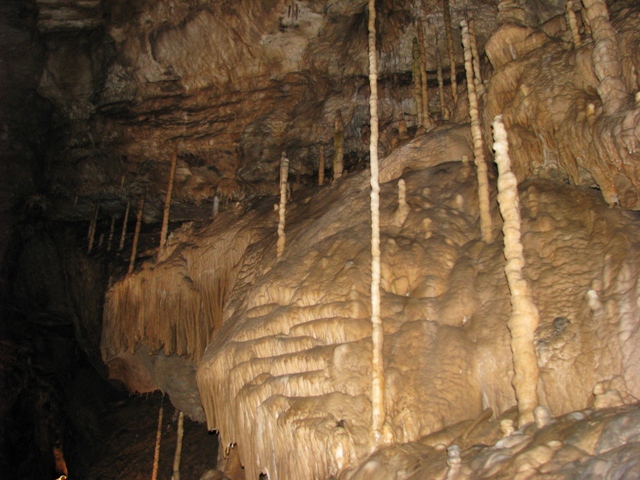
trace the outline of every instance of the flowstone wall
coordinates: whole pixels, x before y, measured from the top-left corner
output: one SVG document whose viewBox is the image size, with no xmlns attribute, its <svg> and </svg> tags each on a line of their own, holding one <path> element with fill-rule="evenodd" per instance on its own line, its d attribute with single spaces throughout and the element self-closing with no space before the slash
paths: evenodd
<svg viewBox="0 0 640 480">
<path fill-rule="evenodd" d="M 357 173 L 333 185 L 297 196 L 287 209 L 287 246 L 281 258 L 276 260 L 276 217 L 265 207 L 251 212 L 224 230 L 201 232 L 183 239 L 196 256 L 210 251 L 212 265 L 225 260 L 229 245 L 246 245 L 233 263 L 234 281 L 225 303 L 223 321 L 199 364 L 197 379 L 208 427 L 219 431 L 224 445 L 237 444 L 248 479 L 266 471 L 270 478 L 326 478 L 361 462 L 369 454 L 370 390 L 369 254 L 368 178 Z M 510 311 L 497 207 L 493 198 L 494 242 L 481 242 L 474 168 L 461 162 L 439 163 L 439 159 L 469 149 L 468 140 L 453 130 L 403 147 L 406 153 L 422 142 L 422 165 L 409 155 L 389 157 L 382 165 L 381 217 L 382 233 L 382 301 L 385 332 L 386 404 L 388 421 L 399 442 L 412 442 L 454 423 L 478 417 L 487 407 L 497 414 L 515 405 L 507 321 Z M 521 189 L 525 270 L 542 320 L 535 336 L 541 374 L 539 397 L 555 416 L 587 407 L 597 382 L 611 382 L 628 402 L 640 396 L 640 373 L 637 368 L 638 282 L 640 229 L 635 214 L 608 208 L 597 191 L 581 187 L 563 187 L 545 180 L 526 182 Z M 202 305 L 184 292 L 182 302 L 166 303 L 155 321 L 187 321 Z M 168 279 L 184 273 L 169 258 L 161 258 L 126 280 L 142 282 L 146 271 L 167 269 Z M 127 320 L 126 310 L 109 310 L 118 303 L 122 284 L 111 288 L 105 319 L 116 332 L 115 319 Z M 396 171 L 404 171 L 409 212 L 399 213 Z M 157 351 L 165 340 L 147 333 L 128 345 L 152 344 Z M 147 290 L 146 304 L 152 305 L 165 295 L 158 288 Z M 194 266 L 189 278 L 197 278 L 201 262 L 186 262 Z M 111 341 L 106 351 L 116 352 L 119 348 Z M 428 151 L 438 152 L 438 158 L 429 157 Z"/>
</svg>

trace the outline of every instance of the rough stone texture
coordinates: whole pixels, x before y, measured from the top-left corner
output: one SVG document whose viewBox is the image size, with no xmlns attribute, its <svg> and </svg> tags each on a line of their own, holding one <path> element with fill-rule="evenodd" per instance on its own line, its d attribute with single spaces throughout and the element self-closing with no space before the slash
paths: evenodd
<svg viewBox="0 0 640 480">
<path fill-rule="evenodd" d="M 268 471 L 271 478 L 325 478 L 364 460 L 368 452 L 370 354 L 368 208 L 367 177 L 357 173 L 334 185 L 300 194 L 288 208 L 288 247 L 277 262 L 275 252 L 275 216 L 259 209 L 243 214 L 242 222 L 261 232 L 246 249 L 236 268 L 240 271 L 225 303 L 224 323 L 208 348 L 199 367 L 198 382 L 209 426 L 220 431 L 223 444 L 237 443 L 249 479 Z M 394 225 L 398 191 L 394 180 L 382 185 L 382 278 L 388 418 L 399 442 L 412 442 L 452 424 L 477 417 L 487 407 L 500 414 L 515 404 L 507 321 L 510 311 L 500 236 L 488 246 L 479 240 L 477 196 L 473 168 L 454 161 L 440 165 L 424 151 L 424 169 L 415 163 L 401 175 L 407 186 L 407 204 L 412 208 L 401 226 Z M 609 209 L 594 190 L 575 187 L 558 188 L 556 183 L 540 180 L 525 182 L 521 190 L 525 271 L 542 318 L 535 338 L 541 373 L 539 397 L 555 416 L 587 407 L 593 387 L 600 380 L 618 378 L 617 390 L 630 402 L 640 394 L 634 355 L 640 340 L 636 338 L 639 253 L 636 247 L 640 234 L 634 214 Z M 216 242 L 217 234 L 203 232 L 190 238 L 191 248 Z M 496 233 L 501 226 L 495 203 L 492 199 Z"/>
</svg>

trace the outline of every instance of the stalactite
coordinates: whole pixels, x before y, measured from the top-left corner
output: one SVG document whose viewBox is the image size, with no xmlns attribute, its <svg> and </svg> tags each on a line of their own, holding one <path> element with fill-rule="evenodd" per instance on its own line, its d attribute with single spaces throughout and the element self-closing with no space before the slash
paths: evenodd
<svg viewBox="0 0 640 480">
<path fill-rule="evenodd" d="M 163 220 L 160 238 L 160 248 L 164 247 L 166 243 L 168 233 L 168 229 L 170 212 L 171 200 L 174 182 L 176 168 L 177 162 L 177 153 L 175 150 L 173 153 L 169 176 L 164 208 L 163 215 Z"/>
<path fill-rule="evenodd" d="M 212 212 L 212 216 L 215 217 L 219 212 L 219 205 L 220 203 L 219 198 L 216 194 L 213 199 Z"/>
<path fill-rule="evenodd" d="M 159 461 L 160 452 L 160 448 L 162 433 L 163 409 L 162 402 L 159 410 L 158 419 L 158 423 L 155 444 L 153 466 L 151 480 L 157 480 Z"/>
<path fill-rule="evenodd" d="M 440 53 L 438 48 L 436 48 L 436 56 L 437 76 L 439 91 L 439 97 L 440 101 L 442 118 L 444 121 L 448 121 L 450 117 L 449 115 L 449 111 L 446 105 L 445 100 L 444 86 L 442 68 Z"/>
<path fill-rule="evenodd" d="M 131 273 L 134 269 L 138 243 L 140 234 L 141 227 L 145 201 L 144 197 L 142 197 L 139 203 L 139 208 L 136 220 L 136 224 L 135 228 L 133 241 L 128 273 Z"/>
<path fill-rule="evenodd" d="M 475 22 L 473 19 L 469 19 L 468 24 L 470 39 L 470 45 L 472 54 L 474 77 L 474 83 L 479 100 L 483 98 L 486 92 L 481 73 L 480 58 L 477 43 L 477 38 L 475 28 Z"/>
<path fill-rule="evenodd" d="M 324 184 L 325 172 L 325 148 L 322 144 L 319 148 L 319 158 L 318 181 L 318 185 L 322 186 Z"/>
<path fill-rule="evenodd" d="M 342 115 L 339 109 L 336 114 L 334 129 L 334 146 L 333 169 L 333 181 L 335 181 L 342 176 L 343 170 L 344 144 L 344 127 Z"/>
<path fill-rule="evenodd" d="M 372 430 L 374 446 L 383 441 L 383 427 L 385 422 L 384 385 L 384 364 L 383 349 L 384 335 L 381 316 L 380 283 L 381 275 L 380 253 L 379 184 L 378 148 L 377 73 L 376 32 L 375 23 L 376 18 L 375 5 L 375 0 L 369 0 L 368 42 L 369 52 L 370 112 L 370 129 L 371 197 L 372 236 L 371 241 L 372 263 L 371 298 L 372 346 L 373 350 L 372 361 L 372 381 L 371 390 L 372 412 Z"/>
<path fill-rule="evenodd" d="M 417 125 L 418 127 L 422 126 L 423 114 L 422 87 L 421 73 L 420 50 L 418 38 L 414 37 L 412 45 L 412 75 L 414 99 L 416 104 L 417 114 Z"/>
<path fill-rule="evenodd" d="M 511 345 L 514 368 L 513 384 L 518 404 L 520 427 L 534 420 L 534 410 L 538 405 L 537 387 L 539 378 L 539 370 L 534 340 L 534 334 L 539 322 L 539 314 L 532 297 L 528 283 L 522 274 L 525 262 L 521 237 L 521 222 L 517 182 L 515 175 L 511 172 L 507 134 L 500 114 L 494 119 L 493 128 L 495 159 L 499 169 L 498 186 L 498 202 L 503 219 L 504 253 L 506 259 L 505 272 L 511 294 L 512 311 L 508 325 L 511 335 Z"/>
<path fill-rule="evenodd" d="M 285 227 L 286 213 L 287 193 L 289 166 L 289 161 L 284 151 L 281 158 L 280 175 L 280 192 L 279 215 L 277 250 L 277 257 L 279 258 L 284 252 L 286 240 Z"/>
<path fill-rule="evenodd" d="M 576 15 L 574 9 L 574 5 L 573 0 L 568 0 L 565 7 L 567 16 L 567 23 L 569 26 L 574 46 L 577 50 L 582 44 L 582 41 L 580 36 Z"/>
<path fill-rule="evenodd" d="M 88 237 L 89 242 L 88 243 L 88 248 L 87 253 L 90 254 L 93 248 L 95 236 L 97 225 L 97 220 L 98 216 L 99 208 L 98 204 L 95 204 L 94 207 L 92 217 L 89 228 Z"/>
<path fill-rule="evenodd" d="M 180 466 L 182 450 L 183 439 L 184 433 L 184 412 L 180 410 L 178 418 L 177 432 L 176 449 L 174 457 L 173 471 L 172 480 L 180 480 Z"/>
<path fill-rule="evenodd" d="M 420 69 L 422 112 L 422 126 L 429 128 L 432 124 L 432 120 L 430 116 L 429 108 L 428 81 L 426 59 L 426 52 L 424 42 L 424 38 L 423 25 L 421 20 L 418 20 L 416 27 L 418 34 L 418 40 L 420 64 Z"/>
<path fill-rule="evenodd" d="M 112 216 L 110 226 L 109 234 L 107 244 L 107 251 L 110 252 L 112 247 L 112 245 L 115 229 L 115 216 Z"/>
<path fill-rule="evenodd" d="M 489 198 L 488 172 L 484 152 L 484 145 L 479 116 L 477 96 L 475 90 L 474 77 L 468 28 L 465 20 L 461 22 L 464 53 L 468 96 L 470 108 L 471 126 L 472 135 L 474 146 L 474 157 L 477 173 L 479 196 L 480 217 L 482 237 L 485 242 L 490 242 L 492 239 L 492 222 L 490 210 Z"/>
<path fill-rule="evenodd" d="M 447 42 L 450 66 L 451 89 L 454 105 L 456 105 L 458 100 L 458 96 L 456 76 L 456 69 L 454 45 L 452 33 L 449 0 L 443 0 L 443 18 Z"/>
<path fill-rule="evenodd" d="M 120 251 L 123 249 L 126 236 L 128 219 L 130 210 L 131 201 L 127 199 L 127 205 L 125 211 L 125 213 L 123 219 L 123 223 L 121 236 L 118 250 Z"/>
<path fill-rule="evenodd" d="M 605 0 L 582 0 L 586 10 L 586 16 L 591 27 L 593 39 L 595 44 L 592 55 L 595 73 L 599 81 L 597 92 L 602 101 L 605 114 L 610 115 L 620 110 L 629 96 L 622 79 L 622 70 L 618 45 L 616 34 L 609 21 L 609 16 Z"/>
</svg>

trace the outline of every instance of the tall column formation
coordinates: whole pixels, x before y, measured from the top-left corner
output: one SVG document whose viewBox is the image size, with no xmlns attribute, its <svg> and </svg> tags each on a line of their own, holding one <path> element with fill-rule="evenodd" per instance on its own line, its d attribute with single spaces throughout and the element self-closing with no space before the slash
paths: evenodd
<svg viewBox="0 0 640 480">
<path fill-rule="evenodd" d="M 441 108 L 442 119 L 448 122 L 449 118 L 449 111 L 445 103 L 444 86 L 443 80 L 442 67 L 440 53 L 438 48 L 436 48 L 436 56 L 437 76 L 439 91 L 439 96 Z"/>
<path fill-rule="evenodd" d="M 485 88 L 482 79 L 479 53 L 477 45 L 477 39 L 475 27 L 475 22 L 473 19 L 469 19 L 468 24 L 470 39 L 470 44 L 473 60 L 474 82 L 477 95 L 481 99 L 485 94 Z"/>
<path fill-rule="evenodd" d="M 426 68 L 426 54 L 424 42 L 424 38 L 423 25 L 421 20 L 418 20 L 416 27 L 418 35 L 418 40 L 420 63 L 421 96 L 422 106 L 422 124 L 425 128 L 429 128 L 432 124 L 429 112 L 428 78 Z"/>
<path fill-rule="evenodd" d="M 417 125 L 418 127 L 422 126 L 423 115 L 422 88 L 421 72 L 420 51 L 419 42 L 418 38 L 414 37 L 412 45 L 412 74 L 414 98 L 416 103 L 417 115 Z"/>
<path fill-rule="evenodd" d="M 336 114 L 334 129 L 334 146 L 333 169 L 333 181 L 335 181 L 342 176 L 343 170 L 344 142 L 344 127 L 342 115 L 339 109 Z"/>
<path fill-rule="evenodd" d="M 384 335 L 381 314 L 380 283 L 381 275 L 380 255 L 379 182 L 378 147 L 378 117 L 377 104 L 378 100 L 377 87 L 377 63 L 375 17 L 375 0 L 369 0 L 368 43 L 370 98 L 370 129 L 371 197 L 372 236 L 371 241 L 372 263 L 371 298 L 372 346 L 372 382 L 371 387 L 373 444 L 376 445 L 383 441 L 383 428 L 385 421 L 384 386 L 384 366 L 383 349 Z"/>
<path fill-rule="evenodd" d="M 128 219 L 129 215 L 131 202 L 130 200 L 131 199 L 127 200 L 127 205 L 125 211 L 125 213 L 123 219 L 123 224 L 121 236 L 118 250 L 120 251 L 123 249 L 126 236 Z"/>
<path fill-rule="evenodd" d="M 567 23 L 569 27 L 572 37 L 573 44 L 576 49 L 582 45 L 582 41 L 580 36 L 576 15 L 574 9 L 574 4 L 572 0 L 568 0 L 565 7 L 567 16 Z"/>
<path fill-rule="evenodd" d="M 139 208 L 137 216 L 135 229 L 129 266 L 128 273 L 131 273 L 133 270 L 135 265 L 135 261 L 137 253 L 137 249 L 141 227 L 142 220 L 145 203 L 145 199 L 146 198 L 142 197 L 139 203 Z"/>
<path fill-rule="evenodd" d="M 594 45 L 592 56 L 596 75 L 600 83 L 597 88 L 598 94 L 602 101 L 605 114 L 610 115 L 620 110 L 628 97 L 628 93 L 622 79 L 622 70 L 620 62 L 620 57 L 616 34 L 609 21 L 609 16 L 605 0 L 582 0 L 586 10 L 586 17 L 591 28 Z"/>
<path fill-rule="evenodd" d="M 470 109 L 471 125 L 471 129 L 474 146 L 474 157 L 477 173 L 477 177 L 479 193 L 479 200 L 480 216 L 482 239 L 487 243 L 492 240 L 492 221 L 490 211 L 489 198 L 488 172 L 484 152 L 484 143 L 480 124 L 477 95 L 475 90 L 474 75 L 472 61 L 472 55 L 470 45 L 470 41 L 467 23 L 463 20 L 460 24 L 462 28 L 462 38 L 464 49 L 465 66 L 467 82 L 467 87 Z"/>
<path fill-rule="evenodd" d="M 523 276 L 524 258 L 521 240 L 521 222 L 518 191 L 516 176 L 511 172 L 507 134 L 500 114 L 494 119 L 493 126 L 495 160 L 498 166 L 498 202 L 503 219 L 504 253 L 506 259 L 505 272 L 511 295 L 512 312 L 508 324 L 511 338 L 514 372 L 513 384 L 518 404 L 520 427 L 534 420 L 534 410 L 538 405 L 537 387 L 539 379 L 539 370 L 534 342 L 534 334 L 539 322 L 539 313 L 533 301 L 528 282 Z"/>
<path fill-rule="evenodd" d="M 280 175 L 280 190 L 279 215 L 277 250 L 277 256 L 278 258 L 283 254 L 286 242 L 285 226 L 287 195 L 287 187 L 289 167 L 289 161 L 284 151 L 281 158 Z"/>
<path fill-rule="evenodd" d="M 176 168 L 177 162 L 177 151 L 174 150 L 172 158 L 167 189 L 163 214 L 163 220 L 160 238 L 160 248 L 164 247 L 167 239 L 168 232 L 168 228 L 170 212 L 171 200 L 175 175 Z"/>
<path fill-rule="evenodd" d="M 443 0 L 443 18 L 447 42 L 450 67 L 451 88 L 454 105 L 457 104 L 458 98 L 456 75 L 455 53 L 451 25 L 451 20 L 449 0 Z"/>
</svg>

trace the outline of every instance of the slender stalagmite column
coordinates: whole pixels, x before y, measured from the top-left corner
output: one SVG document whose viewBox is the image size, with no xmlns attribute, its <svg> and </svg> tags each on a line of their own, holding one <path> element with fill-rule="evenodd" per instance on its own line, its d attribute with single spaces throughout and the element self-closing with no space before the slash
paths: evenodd
<svg viewBox="0 0 640 480">
<path fill-rule="evenodd" d="M 482 239 L 486 242 L 492 241 L 492 223 L 489 204 L 489 196 L 488 173 L 484 152 L 484 145 L 479 116 L 477 95 L 476 95 L 472 62 L 472 55 L 470 47 L 469 35 L 466 21 L 461 21 L 462 33 L 462 38 L 464 49 L 465 66 L 467 82 L 467 87 L 470 110 L 472 136 L 474 145 L 474 157 L 477 173 L 477 177 L 479 192 L 479 202 Z"/>
<path fill-rule="evenodd" d="M 115 230 L 115 216 L 112 216 L 109 233 L 107 244 L 107 251 L 110 252 L 111 250 L 113 238 Z"/>
<path fill-rule="evenodd" d="M 177 162 L 177 153 L 178 152 L 174 151 L 171 164 L 168 184 L 163 215 L 163 220 L 160 238 L 160 248 L 164 247 L 167 239 L 170 211 L 171 200 L 176 168 Z"/>
<path fill-rule="evenodd" d="M 370 120 L 371 204 L 372 230 L 371 248 L 372 256 L 371 305 L 372 337 L 372 384 L 371 389 L 372 411 L 372 429 L 374 446 L 383 440 L 383 426 L 385 422 L 384 387 L 384 370 L 383 347 L 384 335 L 381 314 L 380 285 L 381 273 L 380 257 L 379 182 L 378 148 L 377 75 L 376 33 L 375 24 L 376 17 L 375 6 L 375 0 L 369 0 L 368 42 L 370 97 Z"/>
<path fill-rule="evenodd" d="M 502 122 L 502 116 L 498 115 L 494 120 L 493 125 L 495 160 L 498 166 L 498 202 L 503 219 L 504 253 L 506 260 L 505 271 L 511 295 L 512 311 L 508 325 L 510 331 L 514 370 L 513 384 L 518 404 L 520 427 L 534 420 L 533 412 L 538 405 L 537 387 L 539 378 L 539 370 L 534 342 L 534 334 L 539 322 L 539 313 L 533 301 L 528 282 L 523 275 L 524 259 L 521 238 L 521 224 L 517 180 L 510 167 L 507 133 Z"/>
<path fill-rule="evenodd" d="M 118 250 L 120 251 L 123 249 L 126 235 L 128 219 L 130 210 L 131 201 L 127 199 L 127 204 L 123 220 L 123 224 L 121 236 Z"/>
<path fill-rule="evenodd" d="M 422 109 L 422 125 L 428 129 L 432 124 L 432 121 L 430 117 L 429 110 L 428 81 L 426 66 L 426 54 L 424 42 L 424 38 L 423 25 L 421 20 L 418 20 L 416 27 L 418 35 L 418 40 L 420 64 L 421 93 Z"/>
<path fill-rule="evenodd" d="M 97 221 L 99 209 L 98 203 L 94 205 L 93 213 L 89 228 L 88 237 L 89 240 L 87 253 L 91 253 L 93 246 L 97 225 Z"/>
<path fill-rule="evenodd" d="M 609 21 L 609 16 L 605 0 L 582 0 L 586 10 L 586 16 L 591 27 L 594 44 L 592 56 L 596 75 L 600 83 L 597 88 L 598 94 L 602 101 L 605 114 L 610 115 L 620 110 L 629 95 L 622 80 L 622 71 L 616 34 Z"/>
<path fill-rule="evenodd" d="M 339 109 L 336 114 L 334 129 L 334 146 L 333 169 L 333 181 L 335 181 L 342 176 L 343 170 L 344 142 L 344 127 L 342 115 Z"/>
<path fill-rule="evenodd" d="M 457 104 L 458 97 L 456 77 L 456 69 L 454 45 L 451 27 L 451 17 L 450 13 L 449 0 L 443 0 L 443 18 L 447 42 L 450 66 L 451 89 L 453 98 L 454 105 Z"/>
<path fill-rule="evenodd" d="M 280 179 L 280 192 L 279 215 L 277 250 L 277 256 L 278 258 L 283 254 L 286 242 L 285 225 L 286 214 L 287 192 L 287 187 L 289 167 L 289 161 L 284 151 L 281 158 Z"/>
<path fill-rule="evenodd" d="M 184 411 L 179 411 L 177 431 L 176 449 L 174 457 L 173 471 L 172 480 L 180 480 L 180 474 L 179 470 L 181 458 L 183 440 L 184 430 Z"/>
<path fill-rule="evenodd" d="M 325 148 L 322 144 L 319 148 L 319 160 L 318 181 L 318 185 L 322 186 L 324 184 L 325 172 Z"/>
<path fill-rule="evenodd" d="M 158 423 L 155 446 L 154 455 L 153 467 L 151 480 L 157 480 L 158 468 L 159 465 L 160 447 L 162 432 L 163 410 L 162 402 L 159 410 Z"/>
<path fill-rule="evenodd" d="M 418 127 L 422 126 L 423 113 L 422 112 L 422 97 L 420 65 L 419 44 L 418 39 L 414 36 L 412 44 L 412 76 L 414 100 L 416 104 L 417 114 L 416 118 Z"/>
<path fill-rule="evenodd" d="M 137 216 L 132 248 L 128 273 L 131 273 L 134 269 L 140 232 L 145 202 L 144 196 L 142 197 L 139 204 L 139 208 Z"/>
<path fill-rule="evenodd" d="M 485 94 L 485 89 L 484 84 L 482 80 L 480 64 L 480 59 L 478 50 L 477 45 L 477 38 L 475 28 L 475 23 L 473 19 L 469 19 L 468 26 L 470 38 L 470 45 L 472 54 L 473 62 L 474 79 L 474 83 L 476 90 L 477 96 L 481 99 Z"/>
<path fill-rule="evenodd" d="M 449 119 L 449 111 L 445 103 L 445 99 L 443 78 L 441 60 L 440 53 L 438 48 L 436 48 L 436 57 L 437 73 L 437 77 L 439 89 L 439 95 L 441 108 L 442 118 L 443 120 L 448 121 Z"/>
<path fill-rule="evenodd" d="M 567 16 L 567 22 L 569 26 L 572 37 L 573 44 L 576 49 L 582 45 L 582 41 L 580 36 L 576 15 L 574 9 L 574 4 L 572 0 L 568 0 L 565 7 Z"/>
</svg>

